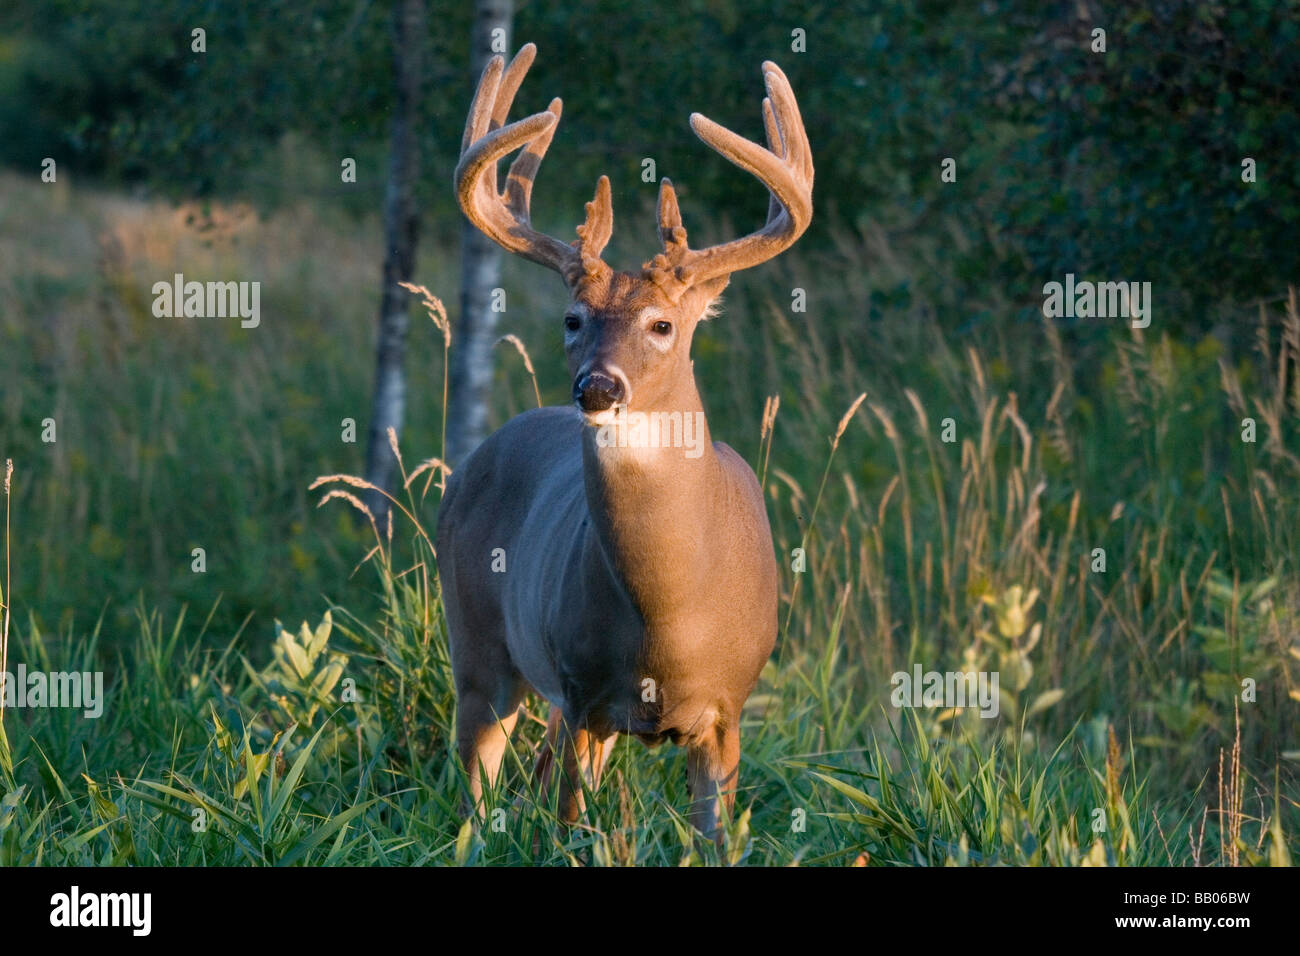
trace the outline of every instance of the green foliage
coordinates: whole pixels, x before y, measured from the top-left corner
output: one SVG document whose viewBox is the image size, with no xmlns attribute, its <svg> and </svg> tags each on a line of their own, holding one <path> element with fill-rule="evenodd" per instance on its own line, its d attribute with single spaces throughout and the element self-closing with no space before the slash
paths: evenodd
<svg viewBox="0 0 1300 956">
<path fill-rule="evenodd" d="M 130 687 L 115 681 L 102 722 L 82 721 L 69 738 L 53 733 L 58 717 L 50 710 L 6 715 L 10 729 L 19 721 L 11 771 L 0 772 L 0 860 L 7 865 L 425 865 L 549 864 L 554 865 L 1187 865 L 1202 848 L 1165 837 L 1183 831 L 1195 812 L 1186 800 L 1157 801 L 1114 743 L 1097 747 L 1077 728 L 1052 747 L 911 711 L 881 737 L 868 709 L 852 706 L 857 675 L 837 664 L 838 633 L 807 647 L 808 657 L 768 671 L 742 719 L 745 748 L 740 798 L 720 849 L 693 839 L 687 823 L 684 755 L 674 747 L 649 752 L 630 740 L 619 743 L 601 789 L 589 795 L 589 825 L 564 831 L 530 779 L 529 755 L 539 736 L 539 714 L 520 731 L 483 826 L 459 818 L 461 775 L 448 746 L 416 753 L 393 745 L 392 726 L 378 738 L 365 733 L 366 710 L 345 702 L 317 712 L 316 729 L 289 721 L 267 739 L 255 732 L 245 700 L 262 701 L 266 675 L 198 650 L 192 634 L 159 647 L 157 622 L 142 613 L 136 639 L 122 651 L 123 660 L 167 664 L 170 673 L 147 666 Z M 343 661 L 381 713 L 403 705 L 401 689 L 383 679 L 386 661 L 359 662 L 329 642 L 338 632 L 323 625 L 303 636 L 310 643 L 327 634 L 317 659 Z M 1246 861 L 1285 865 L 1295 847 L 1296 813 L 1282 800 L 1270 818 L 1244 825 L 1244 846 L 1269 844 Z M 381 620 L 388 647 L 409 658 L 421 657 L 424 608 L 411 620 L 394 601 Z M 291 693 L 314 695 L 313 671 L 288 650 L 267 672 L 293 673 Z M 445 741 L 451 730 L 449 712 L 422 714 L 421 724 Z M 449 677 L 444 658 L 433 682 L 445 692 Z M 401 589 L 389 569 L 379 566 L 380 579 Z M 328 749 L 331 735 L 354 744 Z M 79 766 L 84 785 L 72 785 Z"/>
<path fill-rule="evenodd" d="M 348 661 L 347 655 L 327 650 L 332 624 L 332 617 L 327 613 L 314 632 L 304 622 L 297 637 L 276 622 L 276 639 L 272 646 L 272 662 L 261 672 L 254 670 L 251 664 L 244 663 L 255 687 L 294 723 L 311 726 L 321 706 L 328 707 Z"/>
<path fill-rule="evenodd" d="M 1042 126 L 1042 133 L 1029 144 L 996 222 L 1022 245 L 1031 261 L 1054 277 L 1071 271 L 1151 281 L 1160 291 L 1161 307 L 1179 314 L 1189 327 L 1209 328 L 1208 307 L 1226 297 L 1247 300 L 1300 274 L 1293 232 L 1300 210 L 1300 172 L 1292 161 L 1300 135 L 1300 118 L 1292 106 L 1300 77 L 1300 4 L 1293 0 L 1244 0 L 1231 3 L 1160 2 L 1108 9 L 1096 24 L 1081 16 L 1064 16 L 1032 32 L 1023 52 L 1004 74 L 1003 90 L 1025 117 Z M 1107 29 L 1107 52 L 1090 53 L 1090 31 L 1095 25 Z M 1243 159 L 1256 160 L 1256 182 L 1242 182 Z"/>
<path fill-rule="evenodd" d="M 964 5 L 908 0 L 814 4 L 777 0 L 758 12 L 739 0 L 689 0 L 668 16 L 656 5 L 596 0 L 581 6 L 521 3 L 514 22 L 514 46 L 534 40 L 541 51 L 520 95 L 516 115 L 542 109 L 554 94 L 566 100 L 562 127 L 541 177 L 535 218 L 556 235 L 570 235 L 598 175 L 610 173 L 621 218 L 612 253 L 620 264 L 642 263 L 653 250 L 649 211 L 658 183 L 641 180 L 643 159 L 677 182 L 688 227 L 699 241 L 731 236 L 762 221 L 767 198 L 750 177 L 707 152 L 690 132 L 686 117 L 697 109 L 746 135 L 759 136 L 760 62 L 777 60 L 792 79 L 817 159 L 816 218 L 803 245 L 831 251 L 836 227 L 940 244 L 951 268 L 876 289 L 866 310 L 873 320 L 924 295 L 950 328 L 978 327 L 991 319 L 982 305 L 995 285 L 1022 317 L 1038 311 L 1043 283 L 1065 275 L 1153 282 L 1160 322 L 1203 332 L 1215 323 L 1214 305 L 1270 295 L 1300 274 L 1300 250 L 1288 235 L 1300 212 L 1300 174 L 1291 160 L 1300 145 L 1300 122 L 1289 100 L 1300 81 L 1299 0 L 1250 0 L 1249 4 L 1160 2 L 1107 11 L 1097 24 L 1076 3 L 1006 0 Z M 388 118 L 393 106 L 390 5 L 323 0 L 217 4 L 20 0 L 0 15 L 0 158 L 32 178 L 43 156 L 58 157 L 65 175 L 97 176 L 177 197 L 251 198 L 267 210 L 305 199 L 356 214 L 382 204 Z M 421 207 L 427 221 L 449 238 L 459 222 L 448 185 L 473 84 L 467 74 L 470 5 L 437 1 L 429 4 L 421 119 Z M 359 182 L 342 187 L 337 165 L 344 155 L 359 159 Z M 191 29 L 207 30 L 207 53 L 191 52 Z M 1257 182 L 1242 183 L 1241 161 L 1257 160 Z M 957 181 L 940 181 L 940 162 L 957 161 Z M 1107 51 L 1093 52 L 1091 30 L 1107 29 Z M 1069 334 L 1093 342 L 1099 330 L 1082 323 Z M 794 52 L 794 30 L 804 30 L 805 52 Z"/>
<path fill-rule="evenodd" d="M 366 11 L 344 1 L 303 4 L 279 0 L 259 4 L 179 2 L 161 4 L 131 1 L 109 4 L 58 1 L 11 7 L 3 21 L 12 56 L 0 66 L 0 81 L 15 91 L 0 116 L 9 162 L 34 169 L 44 155 L 58 157 L 67 173 L 100 174 L 116 181 L 140 182 L 174 197 L 213 194 L 255 196 L 274 202 L 276 184 L 253 181 L 249 171 L 260 155 L 274 149 L 284 133 L 293 132 L 342 147 L 351 156 L 356 137 L 383 137 L 383 116 L 391 103 L 390 62 L 385 4 Z M 204 29 L 206 52 L 194 52 L 192 30 Z"/>
</svg>

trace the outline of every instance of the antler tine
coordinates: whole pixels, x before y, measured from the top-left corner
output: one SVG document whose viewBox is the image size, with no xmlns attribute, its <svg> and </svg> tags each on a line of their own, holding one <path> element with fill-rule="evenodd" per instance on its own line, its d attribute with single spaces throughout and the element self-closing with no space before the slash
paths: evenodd
<svg viewBox="0 0 1300 956">
<path fill-rule="evenodd" d="M 505 198 L 507 206 L 516 217 L 529 217 L 532 191 L 538 171 L 558 127 L 562 112 L 562 102 L 559 97 L 552 99 L 547 111 L 555 115 L 555 121 L 543 133 L 529 143 L 511 165 L 507 175 Z M 493 174 L 495 174 L 495 163 L 493 163 Z"/>
<path fill-rule="evenodd" d="M 530 43 L 523 46 L 502 72 L 497 71 L 497 78 L 492 100 L 488 103 L 489 117 L 487 128 L 479 131 L 478 139 L 485 133 L 498 129 L 504 126 L 515 96 L 535 58 L 536 46 Z M 497 188 L 497 166 L 494 161 L 483 175 L 493 193 Z M 540 153 L 537 162 L 538 166 L 554 132 L 553 127 L 536 140 Z M 556 113 L 558 126 L 559 110 L 551 107 L 550 111 Z M 497 55 L 493 61 L 502 59 Z M 462 154 L 467 144 L 462 145 Z M 529 151 L 534 147 L 530 142 Z"/>
<path fill-rule="evenodd" d="M 692 251 L 687 246 L 674 191 L 666 181 L 660 192 L 660 229 L 665 251 L 645 267 L 648 272 L 662 276 L 669 271 L 679 287 L 702 283 L 760 263 L 775 256 L 796 241 L 811 221 L 813 173 L 811 150 L 795 97 L 787 78 L 777 65 L 767 60 L 762 66 L 768 95 L 763 102 L 763 118 L 768 145 L 766 149 L 697 113 L 690 115 L 691 126 L 701 140 L 736 165 L 754 175 L 769 189 L 770 198 L 767 220 L 763 228 L 747 236 L 720 245 Z"/>
<path fill-rule="evenodd" d="M 770 97 L 765 97 L 762 103 L 764 126 L 769 150 L 783 159 L 787 157 L 786 147 L 772 105 Z M 780 202 L 775 195 L 769 191 L 769 208 L 766 222 L 770 223 L 779 215 L 781 208 Z"/>
<path fill-rule="evenodd" d="M 674 186 L 668 177 L 662 177 L 658 200 L 658 232 L 664 250 L 643 266 L 643 275 L 659 284 L 670 294 L 679 293 L 685 287 L 677 274 L 688 252 L 686 235 Z"/>
<path fill-rule="evenodd" d="M 461 153 L 463 157 L 473 143 L 481 139 L 487 133 L 504 63 L 502 56 L 496 55 L 491 58 L 485 67 L 476 90 L 467 118 L 462 140 Z"/>
<path fill-rule="evenodd" d="M 504 59 L 499 55 L 493 56 L 484 68 L 468 118 L 462 141 L 462 156 L 470 146 L 488 133 L 504 126 L 510 107 L 522 81 L 535 56 L 535 44 L 526 44 L 515 56 L 508 67 L 504 67 Z M 489 189 L 495 192 L 497 184 L 497 164 L 491 163 L 482 174 Z"/>
<path fill-rule="evenodd" d="M 492 113 L 493 129 L 504 125 L 513 100 L 536 56 L 536 44 L 528 43 L 520 49 L 502 75 L 495 99 L 495 107 Z"/>
<path fill-rule="evenodd" d="M 658 214 L 660 238 L 667 250 L 674 245 L 684 242 L 685 234 L 675 189 L 669 177 L 664 177 L 661 182 L 658 203 Z"/>
<path fill-rule="evenodd" d="M 609 176 L 602 175 L 598 181 L 594 198 L 585 205 L 586 218 L 584 224 L 576 229 L 579 236 L 577 248 L 584 261 L 584 267 L 590 272 L 596 268 L 595 262 L 588 264 L 586 260 L 598 260 L 612 235 L 612 197 Z"/>
<path fill-rule="evenodd" d="M 767 102 L 771 103 L 777 128 L 781 136 L 784 151 L 783 158 L 788 160 L 808 183 L 810 189 L 814 173 L 811 149 L 796 98 L 788 79 L 778 65 L 771 61 L 765 61 L 763 65 L 765 82 L 769 95 Z"/>
<path fill-rule="evenodd" d="M 608 182 L 604 181 L 603 201 L 599 185 L 595 202 L 597 225 L 593 225 L 593 204 L 589 204 L 587 226 L 579 231 L 580 239 L 571 245 L 535 230 L 531 223 L 530 201 L 536 175 L 555 133 L 562 110 L 562 100 L 553 98 L 547 110 L 506 125 L 506 120 L 514 98 L 537 52 L 534 44 L 524 45 L 507 68 L 501 55 L 494 56 L 485 67 L 470 110 L 462 145 L 462 155 L 454 176 L 459 205 L 472 223 L 491 239 L 508 250 L 559 272 L 570 282 L 576 268 L 594 269 L 612 228 Z M 496 162 L 521 146 L 526 147 L 510 166 L 504 195 L 497 192 Z"/>
</svg>

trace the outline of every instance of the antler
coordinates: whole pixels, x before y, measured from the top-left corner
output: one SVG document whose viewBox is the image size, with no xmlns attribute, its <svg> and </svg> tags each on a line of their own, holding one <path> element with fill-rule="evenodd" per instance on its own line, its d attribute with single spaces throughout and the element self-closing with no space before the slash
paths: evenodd
<svg viewBox="0 0 1300 956">
<path fill-rule="evenodd" d="M 671 284 L 680 290 L 762 263 L 791 246 L 808 227 L 813 213 L 811 197 L 814 175 L 810 146 L 794 95 L 787 78 L 776 64 L 765 60 L 763 68 L 767 97 L 762 101 L 767 150 L 695 112 L 689 117 L 693 129 L 701 140 L 736 165 L 754 175 L 768 188 L 770 197 L 766 226 L 747 236 L 719 245 L 698 250 L 689 249 L 674 188 L 668 178 L 661 181 L 658 209 L 659 229 L 664 251 L 643 267 L 646 275 L 662 285 Z"/>
<path fill-rule="evenodd" d="M 535 177 L 554 135 L 562 110 L 562 100 L 554 97 L 547 110 L 504 126 L 515 95 L 537 52 L 534 43 L 524 45 L 507 68 L 501 55 L 494 56 L 484 69 L 469 114 L 462 143 L 462 153 L 454 177 L 458 201 L 464 213 L 475 226 L 499 245 L 528 259 L 554 269 L 571 282 L 581 271 L 594 272 L 603 266 L 600 256 L 612 233 L 612 204 L 608 177 L 600 177 L 593 201 L 586 204 L 586 223 L 577 230 L 579 237 L 572 245 L 535 230 L 531 224 L 530 201 Z M 504 193 L 497 193 L 497 161 L 525 144 L 525 148 L 510 166 Z"/>
</svg>

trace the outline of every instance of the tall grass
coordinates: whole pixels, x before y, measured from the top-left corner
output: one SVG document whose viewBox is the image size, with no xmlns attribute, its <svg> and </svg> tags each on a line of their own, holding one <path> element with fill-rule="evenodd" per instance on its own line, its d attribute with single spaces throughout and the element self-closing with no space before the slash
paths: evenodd
<svg viewBox="0 0 1300 956">
<path fill-rule="evenodd" d="M 342 418 L 363 422 L 368 362 L 378 229 L 284 214 L 264 222 L 226 221 L 230 235 L 203 239 L 165 208 L 89 194 L 37 193 L 0 180 L 15 217 L 0 219 L 0 331 L 5 337 L 0 455 L 15 458 L 13 546 L 14 660 L 107 671 L 110 703 L 99 722 L 55 710 L 8 710 L 0 743 L 0 862 L 306 863 L 1239 864 L 1288 861 L 1300 828 L 1296 545 L 1300 543 L 1300 320 L 1294 294 L 1247 317 L 1255 333 L 1184 342 L 1159 330 L 1110 330 L 1101 337 L 1032 320 L 993 294 L 971 314 L 1005 316 L 964 329 L 921 299 L 899 299 L 911 269 L 944 268 L 923 247 L 895 249 L 883 230 L 844 235 L 822 256 L 793 254 L 758 275 L 737 275 L 723 313 L 697 333 L 696 366 L 714 434 L 736 446 L 761 475 L 782 568 L 781 640 L 742 716 L 741 793 L 721 851 L 690 839 L 683 753 L 621 741 L 584 825 L 563 832 L 528 775 L 545 713 L 531 701 L 484 828 L 462 827 L 452 729 L 454 706 L 429 523 L 445 468 L 434 454 L 445 402 L 446 331 L 412 335 L 410 423 L 401 443 L 413 461 L 384 526 L 351 522 L 361 450 L 340 440 Z M 524 271 L 507 287 L 508 321 L 527 374 L 503 362 L 496 418 L 564 396 L 557 289 L 536 288 Z M 196 278 L 264 276 L 262 329 L 161 323 L 140 290 L 178 270 Z M 928 670 L 998 670 L 1004 697 L 997 721 L 955 711 L 898 711 L 889 704 L 890 675 L 918 663 Z M 425 287 L 451 289 L 449 258 L 430 250 L 419 267 Z M 810 311 L 794 314 L 771 289 L 808 288 Z M 190 571 L 193 546 L 208 549 L 208 573 Z M 13 222 L 38 222 L 36 241 L 22 242 Z M 56 418 L 58 441 L 40 441 L 45 417 Z M 1241 441 L 1245 417 L 1257 419 L 1258 441 Z M 316 621 L 293 631 L 273 619 Z"/>
</svg>

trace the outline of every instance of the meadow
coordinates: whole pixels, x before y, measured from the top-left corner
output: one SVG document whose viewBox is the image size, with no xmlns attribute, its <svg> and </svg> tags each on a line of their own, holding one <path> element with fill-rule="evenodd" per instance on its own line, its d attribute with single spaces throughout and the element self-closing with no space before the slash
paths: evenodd
<svg viewBox="0 0 1300 956">
<path fill-rule="evenodd" d="M 1110 321 L 1046 322 L 1037 303 L 989 293 L 957 314 L 922 295 L 917 277 L 943 275 L 964 237 L 955 223 L 919 237 L 863 218 L 829 244 L 736 276 L 721 310 L 695 337 L 696 371 L 715 436 L 734 446 L 761 475 L 782 571 L 779 644 L 743 716 L 740 793 L 721 848 L 699 845 L 687 825 L 684 752 L 621 740 L 584 824 L 565 833 L 528 776 L 546 710 L 532 700 L 485 827 L 461 825 L 461 776 L 452 754 L 453 695 L 430 535 L 438 498 L 445 341 L 428 318 L 412 325 L 407 422 L 399 441 L 406 481 L 392 525 L 373 526 L 349 500 L 365 449 L 344 439 L 349 417 L 364 442 L 379 272 L 380 224 L 307 201 L 264 214 L 239 205 L 179 206 L 63 182 L 44 188 L 0 173 L 0 457 L 14 461 L 5 535 L 8 666 L 105 672 L 106 708 L 97 720 L 70 709 L 5 709 L 0 740 L 0 864 L 262 864 L 1287 865 L 1300 835 L 1300 429 L 1300 306 L 1295 289 L 1221 311 L 1198 337 Z M 500 347 L 495 422 L 536 403 L 560 404 L 569 391 L 560 348 L 561 285 L 524 262 L 506 264 L 503 326 L 524 348 Z M 263 321 L 155 319 L 148 289 L 173 275 L 261 279 Z M 922 669 L 999 671 L 1001 716 L 891 706 L 891 674 Z M 415 280 L 453 307 L 458 283 L 455 235 L 427 230 Z M 614 235 L 619 250 L 651 236 L 649 209 L 619 213 L 642 230 Z"/>
</svg>

